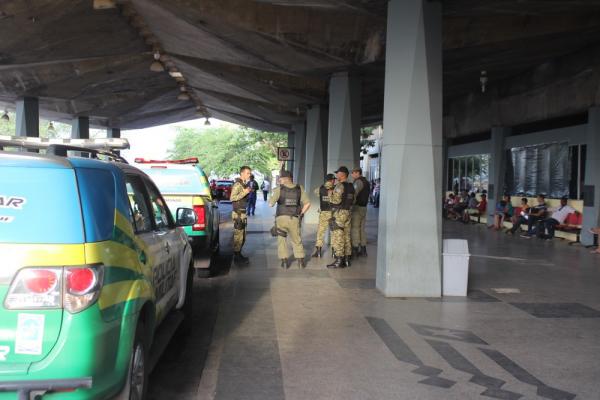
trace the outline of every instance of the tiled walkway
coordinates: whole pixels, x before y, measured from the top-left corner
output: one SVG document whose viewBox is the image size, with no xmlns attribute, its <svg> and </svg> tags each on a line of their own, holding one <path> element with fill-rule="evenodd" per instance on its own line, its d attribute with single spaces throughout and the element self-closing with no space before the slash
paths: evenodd
<svg viewBox="0 0 600 400">
<path fill-rule="evenodd" d="M 581 247 L 569 246 L 560 240 L 553 242 L 526 240 L 489 231 L 483 226 L 468 226 L 449 222 L 444 228 L 444 238 L 468 238 L 471 251 L 470 296 L 466 298 L 423 299 L 386 299 L 375 289 L 376 229 L 376 210 L 370 209 L 368 258 L 361 258 L 347 269 L 333 271 L 325 269 L 329 254 L 321 261 L 311 260 L 306 270 L 280 270 L 274 241 L 268 231 L 272 223 L 271 210 L 259 201 L 257 217 L 251 217 L 246 252 L 252 259 L 250 267 L 234 267 L 219 277 L 196 281 L 196 331 L 193 336 L 173 344 L 152 375 L 151 398 L 158 399 L 276 400 L 339 399 L 538 399 L 600 399 L 600 258 Z M 219 262 L 228 264 L 230 222 L 223 226 L 223 254 Z M 305 227 L 305 248 L 309 251 L 315 238 L 311 227 Z"/>
</svg>

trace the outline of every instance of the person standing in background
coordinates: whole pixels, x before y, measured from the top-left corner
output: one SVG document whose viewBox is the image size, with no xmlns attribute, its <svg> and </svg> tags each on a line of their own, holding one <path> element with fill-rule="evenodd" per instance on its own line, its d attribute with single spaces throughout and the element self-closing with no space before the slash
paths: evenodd
<svg viewBox="0 0 600 400">
<path fill-rule="evenodd" d="M 250 191 L 245 182 L 251 174 L 251 169 L 247 166 L 242 166 L 240 169 L 240 177 L 235 180 L 231 190 L 230 200 L 232 201 L 233 239 L 234 261 L 237 265 L 249 263 L 249 259 L 242 255 L 241 251 L 245 242 L 247 219 L 247 214 L 246 216 L 248 198 Z"/>
<path fill-rule="evenodd" d="M 255 215 L 255 211 L 257 196 L 257 192 L 259 188 L 254 176 L 255 175 L 250 175 L 250 179 L 247 184 L 247 186 L 250 190 L 248 197 L 247 211 L 247 215 L 251 215 L 253 216 Z"/>
<path fill-rule="evenodd" d="M 265 203 L 267 201 L 268 193 L 270 190 L 270 183 L 268 180 L 264 179 L 261 185 L 261 189 L 263 193 Z"/>
<path fill-rule="evenodd" d="M 360 256 L 367 256 L 366 243 L 367 245 L 366 230 L 366 225 L 367 205 L 369 200 L 370 190 L 370 185 L 367 179 L 362 176 L 362 168 L 354 168 L 352 171 L 352 175 L 355 194 L 355 202 L 352 209 L 351 226 L 351 233 L 352 255 L 357 257 Z"/>
</svg>

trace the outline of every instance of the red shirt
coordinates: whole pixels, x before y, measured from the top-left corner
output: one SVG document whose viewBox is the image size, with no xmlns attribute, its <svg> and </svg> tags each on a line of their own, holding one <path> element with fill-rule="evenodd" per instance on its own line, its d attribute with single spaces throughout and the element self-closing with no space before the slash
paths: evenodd
<svg viewBox="0 0 600 400">
<path fill-rule="evenodd" d="M 482 200 L 478 205 L 477 209 L 478 209 L 480 213 L 485 212 L 487 207 L 487 200 Z"/>
</svg>

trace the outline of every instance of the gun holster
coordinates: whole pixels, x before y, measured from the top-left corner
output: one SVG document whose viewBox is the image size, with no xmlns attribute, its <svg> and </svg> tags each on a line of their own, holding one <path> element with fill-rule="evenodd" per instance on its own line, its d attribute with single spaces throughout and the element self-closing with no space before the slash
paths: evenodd
<svg viewBox="0 0 600 400">
<path fill-rule="evenodd" d="M 281 229 L 279 229 L 275 224 L 270 230 L 271 235 L 274 237 L 280 236 L 283 237 L 287 237 L 287 232 Z"/>
<path fill-rule="evenodd" d="M 336 218 L 333 218 L 329 219 L 329 227 L 331 231 L 339 230 L 344 229 L 343 226 L 338 225 L 335 219 Z"/>
<path fill-rule="evenodd" d="M 242 230 L 246 228 L 247 223 L 240 217 L 236 218 L 233 220 L 234 229 L 238 230 Z"/>
</svg>

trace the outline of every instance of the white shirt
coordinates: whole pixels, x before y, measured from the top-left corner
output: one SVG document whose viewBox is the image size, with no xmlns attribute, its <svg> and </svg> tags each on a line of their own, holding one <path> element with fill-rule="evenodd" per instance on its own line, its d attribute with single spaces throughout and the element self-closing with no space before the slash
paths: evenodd
<svg viewBox="0 0 600 400">
<path fill-rule="evenodd" d="M 564 206 L 556 207 L 549 210 L 553 212 L 552 213 L 551 218 L 556 220 L 560 223 L 558 224 L 563 224 L 569 214 L 573 213 L 576 211 L 571 206 L 567 205 Z"/>
<path fill-rule="evenodd" d="M 265 191 L 269 191 L 270 189 L 270 185 L 269 181 L 265 180 L 264 182 L 263 180 L 263 189 L 261 190 Z"/>
</svg>

